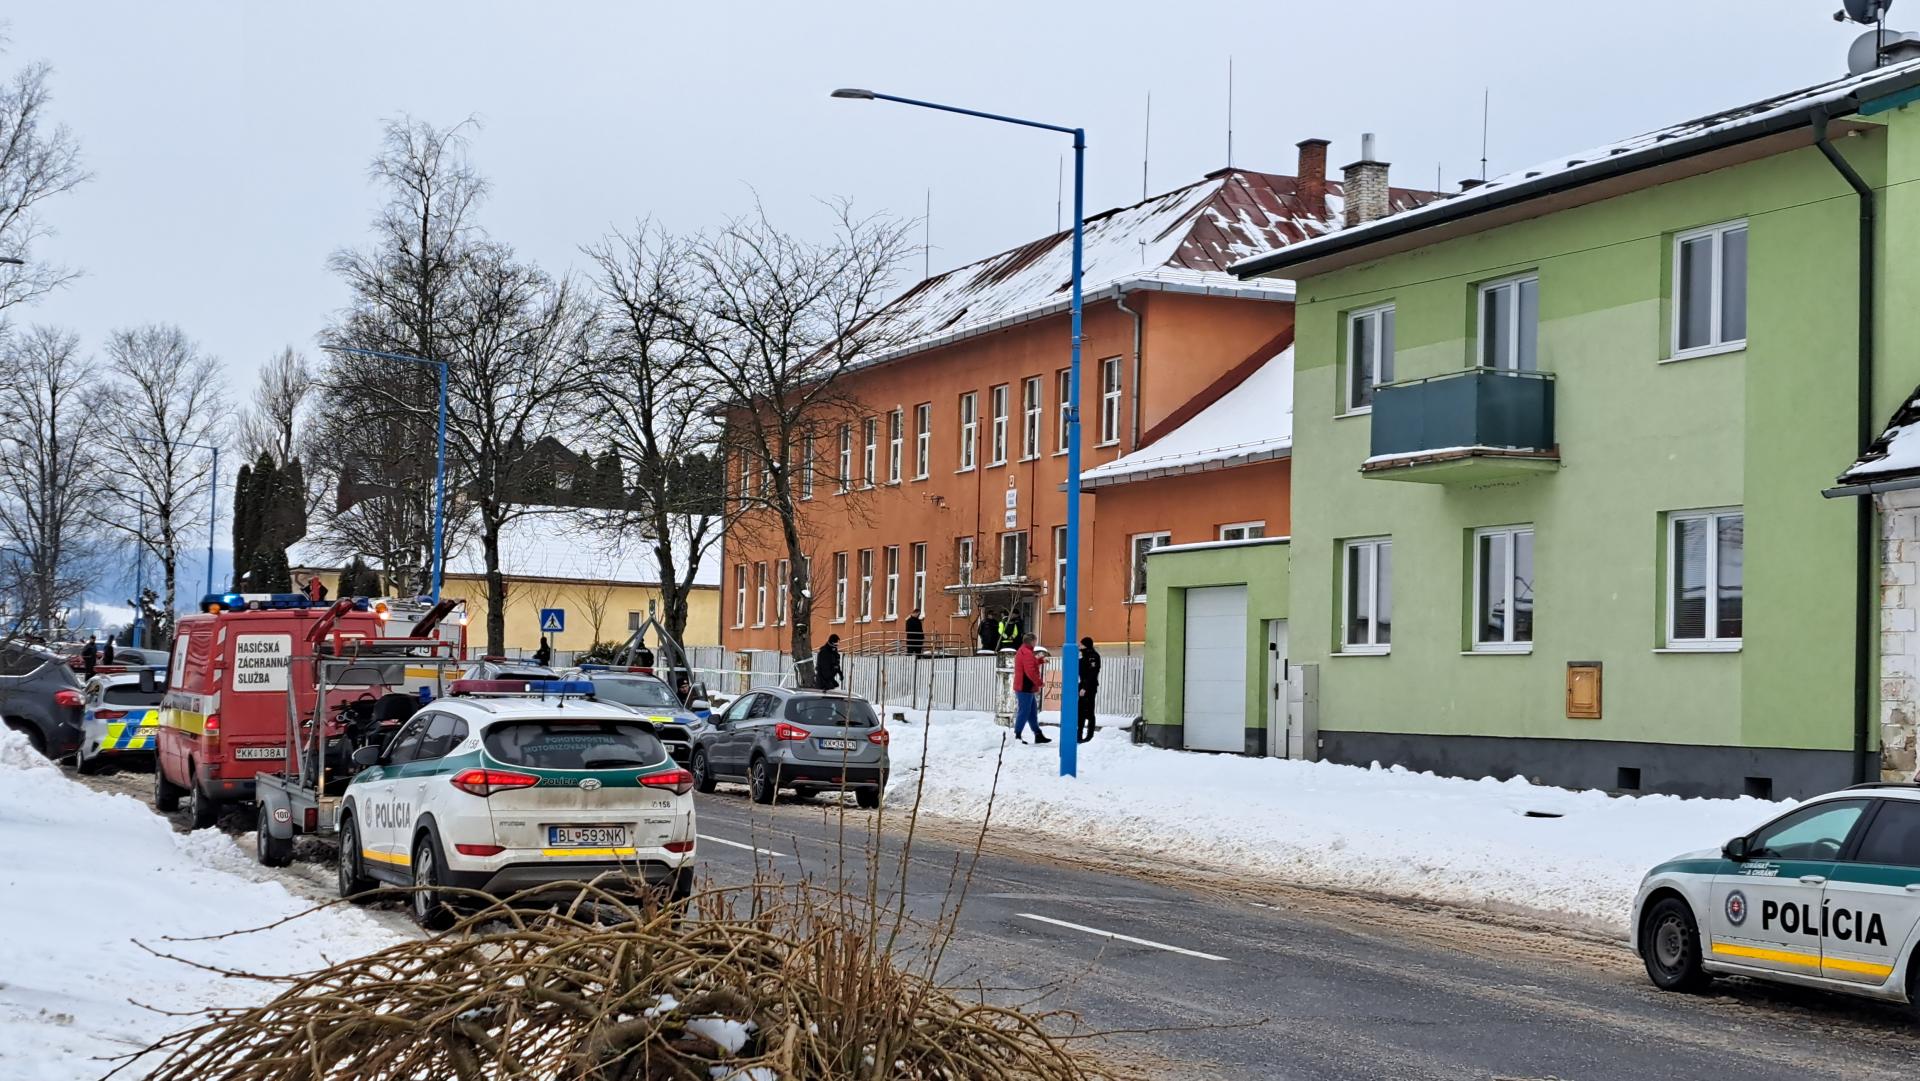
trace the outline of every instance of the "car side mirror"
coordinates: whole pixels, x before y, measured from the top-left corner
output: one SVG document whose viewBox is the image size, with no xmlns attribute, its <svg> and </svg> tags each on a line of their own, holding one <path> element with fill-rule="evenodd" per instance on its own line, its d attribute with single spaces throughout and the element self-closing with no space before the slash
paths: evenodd
<svg viewBox="0 0 1920 1081">
<path fill-rule="evenodd" d="M 354 765 L 362 769 L 374 767 L 381 764 L 382 758 L 381 749 L 377 746 L 369 744 L 356 749 L 351 756 L 351 760 Z"/>
<path fill-rule="evenodd" d="M 1731 839 L 1723 846 L 1722 853 L 1725 858 L 1737 862 L 1743 862 L 1749 858 L 1749 839 L 1743 836 Z"/>
<path fill-rule="evenodd" d="M 703 698 L 696 698 L 691 703 L 689 708 L 696 713 L 703 713 L 710 712 L 712 708 L 711 703 L 707 700 Z"/>
</svg>

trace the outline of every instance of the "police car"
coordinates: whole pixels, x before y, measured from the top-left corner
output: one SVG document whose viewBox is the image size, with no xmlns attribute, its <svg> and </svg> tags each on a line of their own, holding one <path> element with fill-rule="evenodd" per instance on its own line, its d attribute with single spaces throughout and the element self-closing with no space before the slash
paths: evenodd
<svg viewBox="0 0 1920 1081">
<path fill-rule="evenodd" d="M 1920 966 L 1915 966 L 1916 925 L 1920 923 L 1920 785 L 1876 782 L 1815 798 L 1716 849 L 1687 854 L 1653 868 L 1642 882 L 1633 910 L 1632 941 L 1655 985 L 1665 990 L 1698 990 L 1717 974 L 1729 974 L 1840 991 L 1893 1002 L 1915 1002 L 1920 995 Z"/>
<path fill-rule="evenodd" d="M 162 674 L 150 669 L 99 675 L 90 678 L 80 695 L 82 712 L 81 735 L 73 757 L 76 772 L 87 775 L 98 773 L 109 762 L 117 764 L 131 760 L 151 763 L 158 724 L 158 706 L 162 697 Z"/>
<path fill-rule="evenodd" d="M 590 682 L 458 680 L 449 685 L 449 695 L 420 708 L 383 748 L 363 747 L 353 758 L 360 771 L 344 792 L 337 823 L 339 841 L 338 880 L 341 896 L 357 897 L 383 883 L 413 888 L 411 906 L 415 919 L 431 929 L 450 923 L 456 913 L 437 887 L 469 887 L 501 898 L 556 882 L 583 881 L 614 871 L 605 885 L 643 888 L 677 900 L 692 893 L 695 832 L 692 775 L 671 760 L 649 721 L 625 706 L 593 701 Z"/>
</svg>

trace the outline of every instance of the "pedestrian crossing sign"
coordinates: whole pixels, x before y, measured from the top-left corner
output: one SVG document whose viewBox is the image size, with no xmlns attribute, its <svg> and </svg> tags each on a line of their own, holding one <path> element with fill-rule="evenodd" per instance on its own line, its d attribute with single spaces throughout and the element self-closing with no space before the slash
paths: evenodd
<svg viewBox="0 0 1920 1081">
<path fill-rule="evenodd" d="M 554 633 L 560 633 L 564 631 L 564 608 L 546 608 L 539 611 L 539 625 L 541 633 L 545 634 Z"/>
</svg>

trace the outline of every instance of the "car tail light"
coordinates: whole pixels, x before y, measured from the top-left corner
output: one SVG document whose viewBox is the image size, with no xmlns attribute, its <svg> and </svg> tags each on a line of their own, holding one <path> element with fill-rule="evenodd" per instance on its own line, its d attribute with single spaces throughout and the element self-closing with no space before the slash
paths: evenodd
<svg viewBox="0 0 1920 1081">
<path fill-rule="evenodd" d="M 126 711 L 102 708 L 95 711 L 95 717 L 99 719 L 120 719 L 126 717 Z"/>
<path fill-rule="evenodd" d="M 675 841 L 669 842 L 664 846 L 665 850 L 671 853 L 684 853 L 693 851 L 695 846 L 695 842 L 691 840 Z"/>
<path fill-rule="evenodd" d="M 684 769 L 676 769 L 671 771 L 643 776 L 639 780 L 642 786 L 654 788 L 665 788 L 677 795 L 684 795 L 692 790 L 693 780 L 692 774 Z"/>
<path fill-rule="evenodd" d="M 63 689 L 56 692 L 54 696 L 54 701 L 57 706 L 71 708 L 80 708 L 84 702 L 83 696 L 79 692 L 68 689 Z"/>
<path fill-rule="evenodd" d="M 867 736 L 867 740 L 872 743 L 886 748 L 890 743 L 890 734 L 888 730 L 883 727 L 871 733 Z"/>
<path fill-rule="evenodd" d="M 497 792 L 536 786 L 540 779 L 536 776 L 505 770 L 477 769 L 466 769 L 454 775 L 449 781 L 453 786 L 474 795 L 486 797 Z"/>
<path fill-rule="evenodd" d="M 463 844 L 455 843 L 456 852 L 468 856 L 483 857 L 494 856 L 504 851 L 504 846 L 488 844 Z"/>
<path fill-rule="evenodd" d="M 775 738 L 780 741 L 804 741 L 810 738 L 810 734 L 806 729 L 783 722 L 776 724 L 775 733 Z"/>
</svg>

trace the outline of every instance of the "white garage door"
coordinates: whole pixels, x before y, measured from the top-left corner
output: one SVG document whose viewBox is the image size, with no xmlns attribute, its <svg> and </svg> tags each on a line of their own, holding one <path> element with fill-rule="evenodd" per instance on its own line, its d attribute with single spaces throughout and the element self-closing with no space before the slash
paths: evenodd
<svg viewBox="0 0 1920 1081">
<path fill-rule="evenodd" d="M 1245 745 L 1246 710 L 1247 590 L 1245 586 L 1192 588 L 1186 591 L 1186 622 L 1183 713 L 1185 745 L 1188 749 L 1244 753 Z"/>
</svg>

